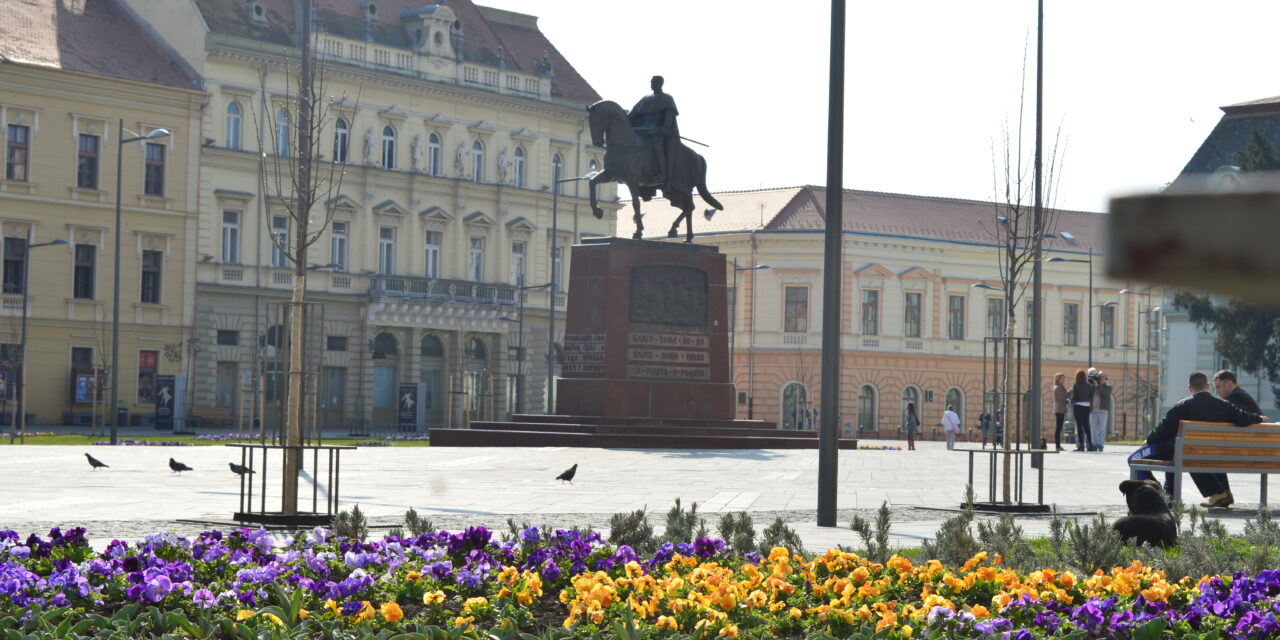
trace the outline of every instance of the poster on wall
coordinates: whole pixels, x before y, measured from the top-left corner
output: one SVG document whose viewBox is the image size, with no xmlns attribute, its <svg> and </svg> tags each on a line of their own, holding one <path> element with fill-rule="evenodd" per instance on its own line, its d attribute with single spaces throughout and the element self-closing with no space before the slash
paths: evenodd
<svg viewBox="0 0 1280 640">
<path fill-rule="evenodd" d="M 398 422 L 400 431 L 414 431 L 418 422 L 419 389 L 417 383 L 401 383 L 399 387 L 398 402 Z"/>
<path fill-rule="evenodd" d="M 174 417 L 176 393 L 175 375 L 155 375 L 155 428 L 172 430 L 174 426 Z"/>
</svg>

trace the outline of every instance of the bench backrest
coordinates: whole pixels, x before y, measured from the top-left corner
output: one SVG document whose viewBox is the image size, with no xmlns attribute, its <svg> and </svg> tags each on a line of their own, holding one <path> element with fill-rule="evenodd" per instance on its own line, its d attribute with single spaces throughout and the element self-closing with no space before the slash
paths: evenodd
<svg viewBox="0 0 1280 640">
<path fill-rule="evenodd" d="M 1227 423 L 1191 421 L 1181 421 L 1175 453 L 1180 454 L 1184 466 L 1249 469 L 1280 469 L 1280 423 L 1265 423 L 1241 427 Z"/>
</svg>

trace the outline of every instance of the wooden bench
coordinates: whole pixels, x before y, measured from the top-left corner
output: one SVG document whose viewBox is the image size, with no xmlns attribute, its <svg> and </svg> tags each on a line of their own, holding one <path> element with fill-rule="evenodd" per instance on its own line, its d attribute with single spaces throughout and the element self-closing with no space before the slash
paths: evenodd
<svg viewBox="0 0 1280 640">
<path fill-rule="evenodd" d="M 1139 471 L 1174 473 L 1172 499 L 1181 500 L 1182 473 L 1193 473 L 1259 474 L 1261 483 L 1260 506 L 1267 505 L 1267 475 L 1280 472 L 1280 423 L 1265 423 L 1241 427 L 1227 423 L 1184 421 L 1179 424 L 1179 433 L 1175 440 L 1174 460 L 1134 459 L 1130 464 L 1131 478 L 1140 479 Z"/>
<path fill-rule="evenodd" d="M 217 427 L 228 428 L 234 425 L 234 420 L 232 416 L 228 415 L 223 407 L 193 407 L 190 411 L 189 423 L 188 426 L 193 428 L 198 427 Z"/>
</svg>

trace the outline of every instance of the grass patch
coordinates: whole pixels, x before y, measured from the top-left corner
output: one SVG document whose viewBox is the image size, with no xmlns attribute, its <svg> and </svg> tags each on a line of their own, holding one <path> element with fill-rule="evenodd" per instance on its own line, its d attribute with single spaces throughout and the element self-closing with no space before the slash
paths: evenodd
<svg viewBox="0 0 1280 640">
<path fill-rule="evenodd" d="M 109 435 L 93 436 L 78 434 L 33 435 L 30 431 L 25 438 L 25 444 L 32 445 L 93 446 L 99 442 L 109 442 Z M 223 446 L 228 444 L 256 442 L 256 440 L 198 440 L 197 436 L 164 434 L 144 436 L 118 436 L 119 441 L 127 440 L 151 442 L 175 442 L 193 446 Z M 322 445 L 343 446 L 371 446 L 366 444 L 372 442 L 386 442 L 389 446 L 402 447 L 429 447 L 429 442 L 425 440 L 399 441 L 385 440 L 375 437 L 354 437 L 326 439 L 322 441 Z M 6 446 L 10 444 L 9 436 L 0 438 L 0 446 Z M 24 444 L 19 438 L 13 444 Z"/>
</svg>

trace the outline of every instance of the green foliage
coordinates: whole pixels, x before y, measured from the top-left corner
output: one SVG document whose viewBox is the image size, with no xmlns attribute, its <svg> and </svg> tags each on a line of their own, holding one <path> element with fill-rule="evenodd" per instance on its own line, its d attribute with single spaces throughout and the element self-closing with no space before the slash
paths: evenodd
<svg viewBox="0 0 1280 640">
<path fill-rule="evenodd" d="M 719 535 L 730 547 L 736 555 L 756 551 L 754 525 L 748 512 L 742 511 L 736 514 L 732 513 L 723 514 L 719 522 L 718 531 Z"/>
<path fill-rule="evenodd" d="M 333 531 L 338 536 L 362 541 L 368 538 L 368 523 L 365 516 L 357 504 L 349 511 L 342 511 L 336 516 L 333 527 Z"/>
<path fill-rule="evenodd" d="M 1096 570 L 1128 565 L 1133 555 L 1133 546 L 1125 544 L 1103 515 L 1099 514 L 1094 520 L 1083 522 L 1068 519 L 1065 530 L 1066 546 L 1062 550 L 1061 560 L 1065 564 L 1077 568 L 1084 573 L 1091 574 Z"/>
<path fill-rule="evenodd" d="M 665 530 L 660 539 L 665 542 L 680 543 L 692 543 L 699 530 L 705 530 L 705 523 L 697 515 L 698 503 L 692 503 L 689 510 L 685 511 L 682 507 L 680 498 L 676 498 L 674 506 L 667 513 Z"/>
<path fill-rule="evenodd" d="M 1214 335 L 1214 347 L 1217 352 L 1244 371 L 1255 375 L 1262 374 L 1273 380 L 1280 376 L 1280 345 L 1277 341 L 1277 323 L 1280 319 L 1280 311 L 1250 304 L 1238 297 L 1218 302 L 1208 296 L 1185 292 L 1180 292 L 1175 295 L 1173 302 L 1174 307 L 1186 310 L 1190 319 L 1197 327 Z"/>
<path fill-rule="evenodd" d="M 979 522 L 977 527 L 979 540 L 984 550 L 1001 554 L 1005 565 L 1021 570 L 1034 569 L 1035 555 L 1024 536 L 1023 529 L 1016 524 L 1014 517 L 1010 514 L 1001 514 L 995 522 Z"/>
<path fill-rule="evenodd" d="M 610 519 L 610 528 L 609 541 L 617 545 L 627 545 L 633 548 L 637 553 L 644 554 L 651 553 L 658 547 L 653 528 L 648 521 L 645 507 L 630 513 L 614 513 Z"/>
<path fill-rule="evenodd" d="M 389 535 L 402 538 L 405 537 L 405 530 L 407 529 L 409 536 L 416 537 L 424 533 L 435 532 L 434 526 L 431 520 L 420 517 L 416 511 L 411 507 L 406 513 L 404 517 L 404 528 L 398 527 L 394 527 L 389 531 Z M 512 522 L 509 518 L 508 523 Z"/>
<path fill-rule="evenodd" d="M 973 503 L 974 497 L 972 486 L 967 484 L 964 501 L 964 507 L 960 513 L 944 521 L 936 533 L 933 541 L 925 541 L 922 546 L 922 557 L 928 559 L 937 559 L 947 565 L 961 565 L 982 549 L 970 530 L 970 526 L 974 519 Z"/>
<path fill-rule="evenodd" d="M 860 516 L 855 515 L 851 521 L 850 528 L 857 533 L 864 543 L 865 557 L 875 562 L 883 563 L 892 555 L 889 543 L 889 534 L 891 523 L 891 513 L 885 501 L 881 506 L 878 511 L 874 531 L 869 523 Z"/>
<path fill-rule="evenodd" d="M 775 547 L 784 547 L 797 554 L 804 554 L 805 550 L 799 535 L 792 529 L 785 524 L 781 517 L 777 517 L 774 522 L 762 531 L 758 547 L 765 553 Z"/>
<path fill-rule="evenodd" d="M 1250 140 L 1245 149 L 1236 153 L 1235 162 L 1243 172 L 1264 171 L 1275 171 L 1280 170 L 1280 146 L 1274 146 L 1255 129 L 1250 136 Z"/>
</svg>

